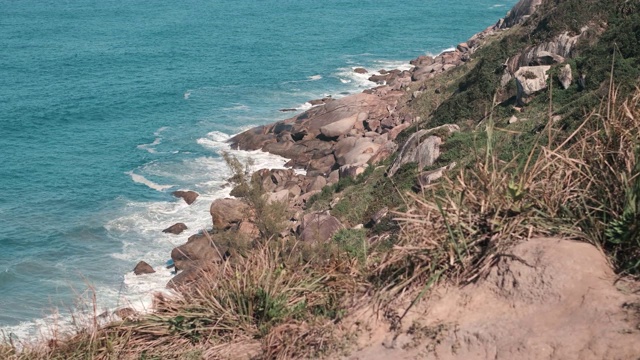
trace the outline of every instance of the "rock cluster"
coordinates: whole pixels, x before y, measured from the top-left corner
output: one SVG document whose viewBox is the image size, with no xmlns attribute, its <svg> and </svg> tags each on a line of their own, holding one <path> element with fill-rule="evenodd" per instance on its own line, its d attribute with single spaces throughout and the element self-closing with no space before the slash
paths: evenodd
<svg viewBox="0 0 640 360">
<path fill-rule="evenodd" d="M 286 205 L 288 222 L 280 236 L 296 236 L 299 240 L 313 243 L 327 241 L 344 226 L 338 219 L 325 212 L 305 213 L 307 201 L 325 187 L 348 177 L 354 177 L 389 158 L 401 147 L 397 157 L 387 171 L 387 176 L 393 176 L 404 164 L 416 162 L 420 170 L 435 163 L 446 134 L 460 130 L 454 125 L 446 125 L 433 129 L 417 130 L 403 143 L 397 143 L 398 136 L 418 121 L 404 105 L 420 96 L 426 90 L 424 82 L 472 60 L 471 55 L 484 44 L 486 38 L 506 27 L 524 20 L 537 5 L 535 1 L 530 1 L 512 14 L 511 18 L 501 21 L 474 36 L 454 49 L 435 56 L 421 56 L 411 61 L 412 70 L 382 70 L 371 72 L 364 68 L 354 68 L 355 73 L 369 76 L 369 80 L 379 85 L 363 92 L 336 99 L 329 97 L 309 101 L 313 108 L 285 120 L 251 129 L 233 137 L 229 142 L 232 148 L 243 150 L 260 150 L 288 158 L 287 169 L 263 169 L 252 174 L 252 184 L 258 184 L 264 192 L 264 199 L 269 205 L 278 202 Z M 219 241 L 210 234 L 199 234 L 190 237 L 186 243 L 173 249 L 171 256 L 176 269 L 181 272 L 167 286 L 180 289 L 217 270 L 217 264 L 225 261 L 228 256 L 227 249 L 215 244 Z M 258 226 L 256 210 L 240 199 L 217 199 L 211 204 L 212 234 L 234 232 L 249 240 L 257 238 L 264 229 Z M 521 61 L 534 62 L 531 66 L 561 62 L 571 51 L 574 39 L 563 38 L 555 45 L 539 46 L 509 62 L 515 64 L 510 76 L 514 77 Z M 537 76 L 527 78 L 527 70 L 520 70 L 523 98 L 541 89 L 546 78 L 546 70 L 534 67 L 531 72 Z M 421 172 L 415 185 L 420 188 L 436 180 L 451 167 Z M 173 194 L 182 198 L 190 205 L 199 194 L 188 191 L 178 191 Z M 179 223 L 164 231 L 178 234 L 184 230 Z M 371 222 L 375 224 L 390 211 L 383 208 Z M 231 192 L 239 194 L 243 189 L 237 188 Z M 304 170 L 304 176 L 294 169 Z"/>
</svg>

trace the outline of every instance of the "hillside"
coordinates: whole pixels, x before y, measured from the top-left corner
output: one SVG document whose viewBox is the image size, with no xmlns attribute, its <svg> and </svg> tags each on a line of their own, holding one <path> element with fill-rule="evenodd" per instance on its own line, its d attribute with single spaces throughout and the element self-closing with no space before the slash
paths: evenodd
<svg viewBox="0 0 640 360">
<path fill-rule="evenodd" d="M 640 355 L 640 287 L 636 278 L 640 270 L 640 143 L 640 2 L 627 0 L 522 0 L 501 20 L 450 51 L 414 59 L 411 70 L 354 69 L 379 85 L 358 95 L 313 100 L 314 107 L 287 120 L 251 129 L 231 139 L 233 149 L 262 150 L 290 159 L 289 170 L 255 169 L 228 154 L 224 155 L 235 176 L 229 180 L 234 198 L 215 200 L 211 206 L 212 229 L 195 235 L 171 253 L 178 275 L 167 285 L 176 291 L 175 297 L 157 296 L 153 312 L 144 315 L 122 308 L 105 323 L 94 319 L 93 326 L 43 342 L 0 345 L 0 357 L 10 359 L 180 359 L 325 358 L 374 359 L 394 358 L 483 359 L 631 359 Z"/>
</svg>

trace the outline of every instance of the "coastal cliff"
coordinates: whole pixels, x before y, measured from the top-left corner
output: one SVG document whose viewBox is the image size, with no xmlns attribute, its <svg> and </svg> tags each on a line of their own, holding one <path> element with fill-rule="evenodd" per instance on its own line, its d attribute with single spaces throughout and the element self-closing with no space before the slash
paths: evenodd
<svg viewBox="0 0 640 360">
<path fill-rule="evenodd" d="M 146 315 L 120 308 L 112 322 L 20 352 L 11 344 L 0 346 L 0 356 L 35 358 L 337 358 L 360 359 L 415 358 L 464 359 L 630 359 L 640 354 L 640 286 L 634 277 L 640 272 L 637 222 L 640 194 L 638 140 L 640 133 L 640 46 L 640 5 L 632 1 L 523 0 L 494 25 L 436 57 L 423 55 L 411 61 L 411 70 L 355 68 L 358 73 L 370 73 L 371 89 L 353 95 L 309 101 L 313 107 L 288 119 L 248 130 L 229 139 L 231 149 L 260 150 L 288 158 L 287 169 L 255 169 L 228 154 L 223 155 L 233 172 L 231 198 L 215 200 L 210 206 L 211 229 L 192 235 L 170 253 L 177 275 L 166 285 L 175 291 L 173 297 L 157 295 L 153 311 Z M 177 236 L 188 229 L 180 223 L 164 230 Z M 175 195 L 190 203 L 199 195 L 183 191 Z M 135 274 L 154 271 L 141 261 Z"/>
</svg>

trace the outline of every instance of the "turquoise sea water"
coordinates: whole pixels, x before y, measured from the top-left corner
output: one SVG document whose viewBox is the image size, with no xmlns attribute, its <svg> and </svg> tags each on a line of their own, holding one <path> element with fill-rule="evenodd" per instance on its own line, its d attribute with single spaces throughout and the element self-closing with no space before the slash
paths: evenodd
<svg viewBox="0 0 640 360">
<path fill-rule="evenodd" d="M 208 204 L 227 190 L 221 188 L 228 173 L 217 153 L 230 135 L 248 127 L 288 117 L 279 108 L 305 108 L 305 101 L 327 95 L 340 96 L 375 85 L 351 70 L 359 65 L 374 70 L 404 66 L 411 58 L 448 49 L 498 20 L 516 0 L 409 0 L 402 2 L 387 0 L 253 0 L 132 1 L 128 0 L 22 1 L 0 0 L 0 293 L 0 328 L 23 337 L 60 314 L 56 321 L 64 324 L 76 298 L 91 286 L 96 292 L 99 311 L 120 306 L 145 307 L 151 290 L 162 288 L 171 275 L 161 267 L 172 249 L 192 233 L 209 225 Z M 194 189 L 203 195 L 190 207 L 170 195 L 176 189 Z M 140 259 L 159 269 L 156 274 L 136 278 L 130 271 Z M 161 230 L 181 220 L 191 228 L 182 236 L 162 235 Z M 240 155 L 254 157 L 261 166 L 282 166 L 282 160 L 258 153 Z"/>
</svg>

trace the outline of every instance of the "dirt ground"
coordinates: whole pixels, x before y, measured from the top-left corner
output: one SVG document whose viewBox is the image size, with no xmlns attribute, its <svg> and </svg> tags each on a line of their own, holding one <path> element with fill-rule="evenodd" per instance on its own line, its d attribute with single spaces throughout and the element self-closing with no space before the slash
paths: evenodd
<svg viewBox="0 0 640 360">
<path fill-rule="evenodd" d="M 381 321 L 370 326 L 370 332 L 360 337 L 359 348 L 343 359 L 354 360 L 406 359 L 472 360 L 477 359 L 640 359 L 640 288 L 637 283 L 617 278 L 603 254 L 591 244 L 551 238 L 539 238 L 520 243 L 509 253 L 503 255 L 487 276 L 470 285 L 461 288 L 441 286 L 404 318 L 399 330 L 390 332 L 388 323 Z"/>
</svg>

